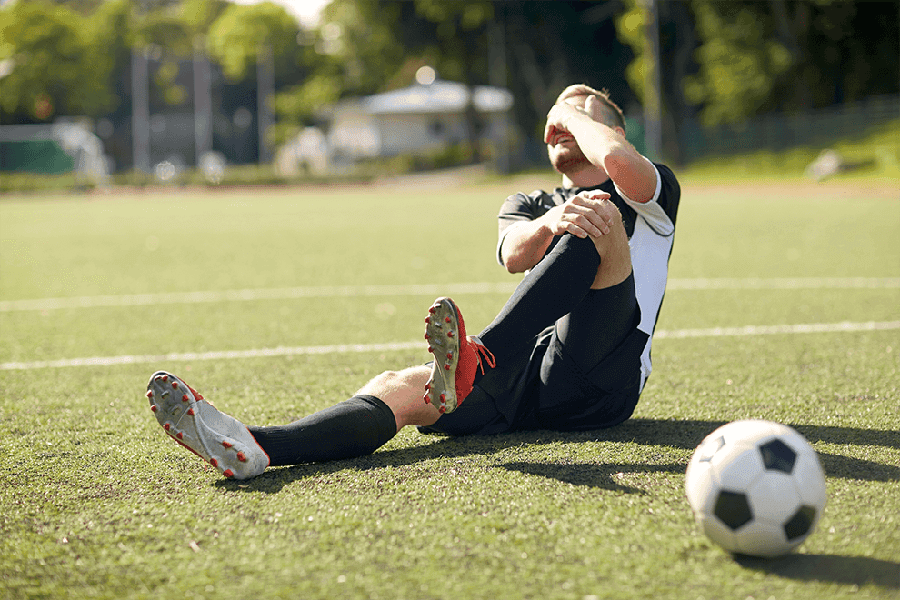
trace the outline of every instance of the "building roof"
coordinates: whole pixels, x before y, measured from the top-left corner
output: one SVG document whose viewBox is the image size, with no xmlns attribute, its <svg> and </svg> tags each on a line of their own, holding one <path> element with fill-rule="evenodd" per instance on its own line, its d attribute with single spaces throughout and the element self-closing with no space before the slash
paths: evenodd
<svg viewBox="0 0 900 600">
<path fill-rule="evenodd" d="M 468 92 L 465 84 L 441 80 L 437 80 L 427 85 L 415 84 L 409 87 L 366 97 L 361 99 L 363 109 L 370 114 L 400 114 L 462 112 L 467 104 Z M 507 89 L 489 86 L 474 86 L 473 91 L 473 102 L 477 111 L 484 113 L 506 111 L 513 105 L 513 96 Z"/>
</svg>

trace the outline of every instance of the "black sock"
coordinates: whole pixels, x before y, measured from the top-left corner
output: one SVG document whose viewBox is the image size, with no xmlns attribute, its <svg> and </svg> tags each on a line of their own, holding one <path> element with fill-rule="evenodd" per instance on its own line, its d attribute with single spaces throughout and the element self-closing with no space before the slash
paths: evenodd
<svg viewBox="0 0 900 600">
<path fill-rule="evenodd" d="M 381 400 L 373 396 L 355 396 L 350 399 L 284 426 L 248 427 L 250 432 L 270 458 L 270 466 L 282 466 L 351 458 L 370 454 L 391 439 L 396 433 L 396 421 L 392 410 Z"/>
<path fill-rule="evenodd" d="M 563 234 L 554 247 L 532 270 L 521 282 L 496 318 L 479 336 L 485 345 L 500 363 L 505 352 L 516 352 L 523 348 L 531 349 L 535 337 L 558 319 L 571 312 L 588 293 L 597 273 L 600 263 L 600 257 L 591 238 L 579 238 L 570 234 Z"/>
</svg>

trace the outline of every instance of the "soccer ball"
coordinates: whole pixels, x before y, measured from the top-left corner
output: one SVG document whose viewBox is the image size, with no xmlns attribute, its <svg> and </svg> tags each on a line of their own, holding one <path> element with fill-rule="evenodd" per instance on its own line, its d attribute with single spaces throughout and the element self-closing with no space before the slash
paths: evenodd
<svg viewBox="0 0 900 600">
<path fill-rule="evenodd" d="M 742 420 L 723 425 L 707 436 L 695 450 L 686 472 L 686 493 L 697 523 L 710 539 L 731 553 L 754 556 L 773 557 L 785 554 L 797 547 L 813 532 L 826 503 L 827 496 L 824 473 L 814 450 L 798 432 L 786 425 L 762 420 Z"/>
</svg>

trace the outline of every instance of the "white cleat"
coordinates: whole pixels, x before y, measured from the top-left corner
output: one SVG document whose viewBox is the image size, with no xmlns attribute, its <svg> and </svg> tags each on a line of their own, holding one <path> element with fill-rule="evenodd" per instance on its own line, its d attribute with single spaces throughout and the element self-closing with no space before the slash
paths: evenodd
<svg viewBox="0 0 900 600">
<path fill-rule="evenodd" d="M 236 419 L 218 410 L 178 377 L 160 370 L 152 376 L 148 384 L 146 395 L 157 420 L 169 436 L 221 471 L 226 478 L 247 479 L 261 474 L 269 464 L 269 457 L 256 441 L 245 425 Z"/>
</svg>

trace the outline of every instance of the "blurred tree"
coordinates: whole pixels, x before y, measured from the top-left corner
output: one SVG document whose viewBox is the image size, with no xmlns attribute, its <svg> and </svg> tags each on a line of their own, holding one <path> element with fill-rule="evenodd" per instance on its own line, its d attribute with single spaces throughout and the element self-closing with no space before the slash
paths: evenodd
<svg viewBox="0 0 900 600">
<path fill-rule="evenodd" d="M 485 0 L 418 0 L 411 2 L 392 0 L 333 0 L 323 13 L 323 22 L 312 43 L 319 54 L 314 72 L 322 76 L 300 86 L 314 86 L 326 94 L 306 93 L 307 98 L 337 97 L 370 94 L 411 84 L 418 66 L 432 65 L 441 77 L 474 85 L 490 83 L 508 87 L 515 95 L 514 118 L 530 140 L 541 137 L 545 115 L 562 89 L 571 83 L 582 82 L 609 89 L 626 110 L 633 105 L 636 97 L 621 74 L 632 56 L 631 50 L 616 39 L 613 17 L 625 7 L 621 0 L 594 2 L 550 0 L 527 2 L 492 2 Z M 302 100 L 298 88 L 294 109 L 299 110 L 308 100 Z M 492 67 L 488 59 L 492 52 L 499 56 Z"/>
<path fill-rule="evenodd" d="M 273 107 L 280 120 L 273 130 L 274 141 L 286 140 L 303 126 L 318 122 L 324 111 L 342 97 L 364 95 L 380 91 L 394 75 L 408 53 L 398 38 L 398 32 L 408 26 L 413 3 L 381 2 L 373 0 L 333 0 L 323 11 L 322 25 L 314 31 L 302 31 L 298 33 L 299 62 L 293 83 L 279 89 L 274 98 Z"/>
<path fill-rule="evenodd" d="M 764 107 L 779 77 L 790 69 L 793 61 L 790 51 L 776 38 L 771 18 L 766 18 L 771 11 L 770 3 L 720 2 L 713 0 L 695 0 L 693 5 L 697 34 L 703 41 L 696 54 L 700 69 L 699 74 L 685 78 L 685 93 L 690 102 L 703 106 L 703 119 L 708 124 L 737 121 L 756 113 Z"/>
<path fill-rule="evenodd" d="M 689 0 L 671 0 L 663 2 L 657 1 L 660 70 L 661 74 L 659 95 L 662 107 L 662 151 L 666 160 L 678 164 L 682 162 L 683 153 L 680 142 L 685 118 L 693 115 L 694 110 L 684 96 L 682 83 L 687 77 L 696 72 L 696 64 L 692 58 L 698 43 L 694 30 L 694 20 Z M 647 81 L 646 72 L 649 58 L 647 48 L 646 0 L 625 0 L 626 9 L 616 16 L 617 37 L 633 49 L 635 57 L 625 70 L 627 80 L 641 102 L 645 102 Z"/>
<path fill-rule="evenodd" d="M 301 47 L 298 43 L 300 36 L 299 26 L 293 17 L 282 7 L 269 2 L 253 5 L 229 4 L 209 27 L 207 46 L 210 55 L 221 65 L 226 76 L 235 81 L 241 80 L 254 72 L 263 48 L 270 47 L 274 59 L 274 73 L 276 86 L 294 83 L 302 74 L 297 71 L 303 64 Z"/>
<path fill-rule="evenodd" d="M 900 80 L 900 5 L 896 2 L 834 2 L 830 0 L 773 0 L 767 3 L 744 0 L 691 0 L 690 4 L 700 45 L 694 56 L 699 68 L 697 73 L 684 78 L 684 89 L 687 100 L 701 108 L 705 124 L 741 121 L 754 114 L 815 108 L 861 99 L 868 95 L 897 93 Z"/>
<path fill-rule="evenodd" d="M 508 84 L 516 100 L 515 108 L 516 118 L 526 133 L 538 141 L 542 136 L 545 117 L 560 92 L 572 83 L 584 83 L 600 89 L 606 89 L 627 114 L 638 112 L 635 95 L 624 76 L 625 68 L 634 58 L 633 50 L 616 38 L 615 16 L 628 8 L 623 0 L 608 0 L 604 2 L 511 2 L 498 5 L 498 13 L 503 22 L 506 36 Z"/>
<path fill-rule="evenodd" d="M 201 35 L 205 36 L 215 21 L 228 9 L 231 4 L 226 0 L 184 0 L 180 8 L 181 16 L 193 36 Z"/>
<path fill-rule="evenodd" d="M 100 30 L 79 14 L 63 6 L 23 0 L 0 11 L 0 61 L 9 60 L 9 71 L 0 84 L 0 105 L 4 109 L 3 122 L 38 122 L 51 120 L 57 115 L 100 115 L 115 105 L 115 98 L 109 87 L 109 78 L 114 61 L 103 49 L 96 46 L 92 37 Z"/>
<path fill-rule="evenodd" d="M 900 2 L 834 2 L 826 0 L 808 0 L 801 2 L 782 0 L 773 0 L 768 17 L 772 23 L 773 34 L 791 56 L 791 68 L 778 79 L 764 110 L 790 110 L 830 106 L 834 104 L 855 101 L 874 94 L 896 94 L 900 85 Z"/>
<path fill-rule="evenodd" d="M 416 0 L 416 14 L 430 21 L 437 36 L 423 39 L 419 29 L 402 30 L 406 33 L 418 32 L 419 36 L 406 36 L 408 45 L 418 42 L 420 46 L 419 52 L 430 56 L 437 71 L 444 79 L 454 80 L 465 84 L 469 91 L 467 102 L 464 111 L 467 141 L 472 153 L 471 159 L 475 164 L 483 160 L 483 151 L 479 143 L 481 124 L 473 102 L 473 89 L 476 84 L 488 82 L 488 27 L 495 17 L 492 3 L 487 0 L 476 0 L 449 2 L 442 0 Z"/>
</svg>

